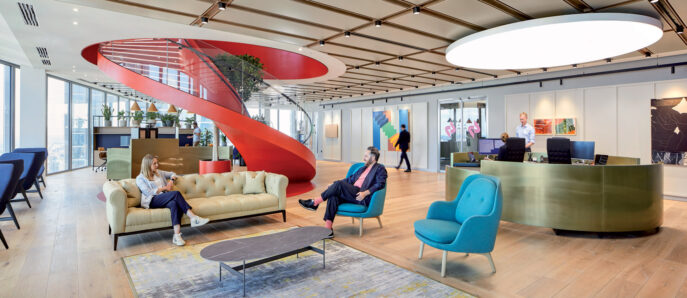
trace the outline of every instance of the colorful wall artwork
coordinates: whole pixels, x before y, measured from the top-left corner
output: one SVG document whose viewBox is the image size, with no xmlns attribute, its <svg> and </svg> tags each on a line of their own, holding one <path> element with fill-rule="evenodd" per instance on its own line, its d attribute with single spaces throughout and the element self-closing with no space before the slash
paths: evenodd
<svg viewBox="0 0 687 298">
<path fill-rule="evenodd" d="M 534 123 L 535 135 L 552 135 L 553 133 L 552 119 L 533 119 Z"/>
<path fill-rule="evenodd" d="M 554 120 L 555 124 L 555 131 L 556 135 L 576 135 L 576 118 L 558 118 Z"/>
<path fill-rule="evenodd" d="M 391 151 L 400 151 L 399 147 L 394 147 L 395 142 L 398 140 L 400 129 L 400 125 L 405 124 L 408 131 L 410 131 L 410 109 L 402 109 L 398 111 L 398 127 L 394 127 L 392 123 L 393 117 L 393 111 L 390 110 L 373 112 L 373 145 L 380 150 L 384 150 L 381 143 L 382 138 L 381 134 L 383 133 L 387 140 L 386 150 Z"/>
<path fill-rule="evenodd" d="M 686 165 L 687 159 L 687 134 L 683 133 L 687 131 L 687 100 L 684 97 L 675 99 L 651 99 L 651 124 L 652 154 L 652 162 L 655 163 L 661 162 L 665 164 Z"/>
</svg>

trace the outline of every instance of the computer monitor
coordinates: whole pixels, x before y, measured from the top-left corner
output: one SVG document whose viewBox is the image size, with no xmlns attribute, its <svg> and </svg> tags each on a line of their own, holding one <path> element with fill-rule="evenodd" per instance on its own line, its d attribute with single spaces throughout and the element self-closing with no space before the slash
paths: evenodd
<svg viewBox="0 0 687 298">
<path fill-rule="evenodd" d="M 492 139 L 487 138 L 483 139 L 479 139 L 478 144 L 478 151 L 479 153 L 484 155 L 489 154 L 498 154 L 498 151 L 500 147 L 504 145 L 504 143 L 500 138 L 498 139 L 496 138 Z"/>
<path fill-rule="evenodd" d="M 571 141 L 571 150 L 572 158 L 580 159 L 593 160 L 595 156 L 594 151 L 595 143 L 592 141 Z"/>
</svg>

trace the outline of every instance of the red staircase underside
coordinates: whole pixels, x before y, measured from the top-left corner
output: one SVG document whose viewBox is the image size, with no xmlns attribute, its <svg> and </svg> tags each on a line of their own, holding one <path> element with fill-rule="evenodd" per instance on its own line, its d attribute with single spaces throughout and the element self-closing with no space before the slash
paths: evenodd
<svg viewBox="0 0 687 298">
<path fill-rule="evenodd" d="M 316 175 L 315 156 L 308 148 L 296 140 L 266 125 L 254 120 L 216 102 L 203 99 L 151 79 L 117 64 L 105 57 L 97 50 L 97 60 L 95 64 L 105 73 L 114 79 L 140 92 L 214 121 L 220 130 L 225 134 L 241 153 L 250 171 L 264 171 L 282 174 L 289 178 L 290 187 L 289 194 L 302 193 L 313 188 L 309 181 Z M 241 101 L 231 92 L 222 92 L 223 97 L 220 101 L 234 106 Z M 84 57 L 88 59 L 88 55 L 94 54 L 92 49 L 87 48 L 84 52 Z M 306 182 L 300 184 L 295 182 Z"/>
</svg>

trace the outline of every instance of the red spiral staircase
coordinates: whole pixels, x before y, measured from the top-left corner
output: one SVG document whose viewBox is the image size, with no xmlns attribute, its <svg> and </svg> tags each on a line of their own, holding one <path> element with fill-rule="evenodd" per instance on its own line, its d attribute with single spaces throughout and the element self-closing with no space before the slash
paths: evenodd
<svg viewBox="0 0 687 298">
<path fill-rule="evenodd" d="M 316 174 L 315 156 L 308 148 L 295 139 L 258 121 L 251 119 L 237 91 L 210 59 L 223 51 L 202 41 L 175 39 L 134 39 L 102 43 L 88 47 L 81 53 L 85 58 L 96 65 L 106 74 L 121 83 L 144 94 L 212 120 L 240 152 L 250 171 L 262 170 L 285 175 L 289 178 L 289 194 L 304 192 L 312 188 L 310 181 Z"/>
</svg>

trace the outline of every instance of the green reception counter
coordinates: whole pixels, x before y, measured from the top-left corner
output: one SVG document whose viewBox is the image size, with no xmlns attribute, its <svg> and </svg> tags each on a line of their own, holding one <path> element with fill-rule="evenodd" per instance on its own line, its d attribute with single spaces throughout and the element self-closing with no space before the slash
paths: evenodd
<svg viewBox="0 0 687 298">
<path fill-rule="evenodd" d="M 481 173 L 497 177 L 501 180 L 504 201 L 503 206 L 502 220 L 529 225 L 565 230 L 596 232 L 615 232 L 644 231 L 657 228 L 662 224 L 663 204 L 663 174 L 662 165 L 606 165 L 600 166 L 488 161 L 481 161 Z M 468 176 L 480 172 L 454 167 L 446 167 L 446 200 L 454 200 L 463 181 Z"/>
</svg>

